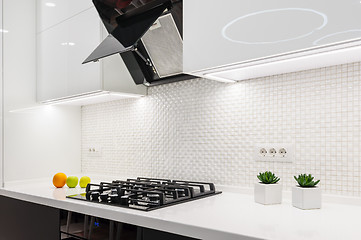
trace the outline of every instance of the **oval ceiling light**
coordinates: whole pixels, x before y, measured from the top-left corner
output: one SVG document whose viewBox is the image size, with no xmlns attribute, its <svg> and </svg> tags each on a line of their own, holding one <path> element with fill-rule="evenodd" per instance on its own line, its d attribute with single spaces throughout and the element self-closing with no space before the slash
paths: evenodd
<svg viewBox="0 0 361 240">
<path fill-rule="evenodd" d="M 310 35 L 316 31 L 321 29 L 325 27 L 327 24 L 328 20 L 327 15 L 321 12 L 312 9 L 300 8 L 283 8 L 279 9 L 272 9 L 261 11 L 250 13 L 237 18 L 231 21 L 223 27 L 222 32 L 222 36 L 226 39 L 232 42 L 246 44 L 270 44 L 279 43 L 300 39 L 306 37 Z M 286 12 L 289 11 L 297 11 L 309 13 L 313 13 L 317 15 L 322 17 L 323 21 L 321 25 L 304 34 L 299 35 L 295 37 L 287 38 L 279 40 L 265 41 L 250 41 L 238 40 L 231 37 L 227 35 L 227 31 L 231 26 L 239 21 L 243 20 L 250 17 L 268 13 Z"/>
<path fill-rule="evenodd" d="M 0 29 L 0 32 L 3 33 L 8 33 L 9 31 L 5 29 Z"/>
<path fill-rule="evenodd" d="M 313 45 L 318 45 L 321 43 L 318 43 L 326 39 L 337 36 L 341 36 L 349 33 L 360 33 L 360 36 L 359 34 L 358 38 L 361 38 L 361 33 L 361 29 L 350 29 L 352 30 L 348 30 L 334 33 L 326 35 L 318 39 L 313 42 Z M 350 39 L 349 37 L 345 39 Z M 326 44 L 328 43 L 323 43 Z"/>
</svg>

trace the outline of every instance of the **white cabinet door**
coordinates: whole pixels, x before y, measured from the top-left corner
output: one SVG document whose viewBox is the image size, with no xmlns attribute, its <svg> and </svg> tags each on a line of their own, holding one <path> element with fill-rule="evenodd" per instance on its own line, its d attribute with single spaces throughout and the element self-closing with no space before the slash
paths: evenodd
<svg viewBox="0 0 361 240">
<path fill-rule="evenodd" d="M 102 86 L 101 79 L 100 64 L 87 64 L 83 65 L 82 62 L 95 48 L 100 42 L 100 22 L 95 8 L 91 8 L 49 29 L 38 34 L 37 45 L 38 43 L 38 68 L 37 75 L 38 85 L 38 100 L 43 101 L 53 99 L 61 98 L 73 95 L 100 90 Z"/>
<path fill-rule="evenodd" d="M 0 21 L 0 30 L 1 28 L 0 35 L 0 85 L 0 109 L 1 115 L 0 119 L 0 123 L 3 127 L 2 120 L 3 122 L 2 110 L 3 102 L 2 104 L 3 98 L 2 94 L 3 90 L 2 88 L 3 84 L 3 73 L 2 75 L 3 69 L 2 70 L 3 65 L 2 61 L 3 57 L 3 45 L 2 41 L 4 32 L 5 31 L 3 28 L 2 18 L 1 16 Z M 1 135 L 0 142 L 0 187 L 2 187 L 3 181 L 3 153 L 2 155 L 3 150 L 2 148 L 3 144 L 2 142 L 3 138 L 3 134 L 2 129 L 4 128 L 0 128 L 0 137 Z M 2 17 L 3 15 L 3 12 L 2 8 L 3 2 L 4 1 L 0 0 L 0 13 Z"/>
<path fill-rule="evenodd" d="M 350 0 L 339 1 L 319 0 L 272 0 L 268 1 L 260 0 L 227 0 L 223 1 L 213 0 L 199 0 L 195 1 L 184 0 L 184 71 L 191 72 L 236 63 L 278 55 L 348 41 L 361 39 L 361 6 L 360 1 Z"/>
<path fill-rule="evenodd" d="M 62 43 L 68 42 L 68 28 L 67 24 L 59 24 L 58 26 L 50 29 L 42 33 L 37 35 L 37 90 L 38 100 L 41 101 L 49 99 L 58 98 L 65 96 L 67 92 L 67 84 L 68 78 L 67 63 L 68 55 L 67 46 L 63 46 Z"/>
<path fill-rule="evenodd" d="M 93 6 L 92 0 L 50 0 L 52 1 L 46 0 L 37 0 L 37 31 L 40 32 L 45 30 L 65 20 L 70 18 L 79 13 L 88 9 Z"/>
<path fill-rule="evenodd" d="M 68 32 L 68 44 L 66 47 L 68 51 L 68 57 L 67 61 L 69 74 L 68 79 L 68 95 L 73 95 L 95 91 L 102 89 L 101 72 L 101 65 L 99 62 L 90 64 L 81 64 L 89 55 L 101 42 L 101 23 L 97 12 L 94 7 L 76 16 L 67 21 L 69 31 Z"/>
</svg>

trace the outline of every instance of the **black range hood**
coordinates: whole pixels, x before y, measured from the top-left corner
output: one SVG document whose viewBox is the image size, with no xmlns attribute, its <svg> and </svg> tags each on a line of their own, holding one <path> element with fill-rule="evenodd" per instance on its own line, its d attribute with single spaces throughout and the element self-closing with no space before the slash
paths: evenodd
<svg viewBox="0 0 361 240">
<path fill-rule="evenodd" d="M 183 73 L 183 43 L 182 39 L 183 33 L 182 13 L 183 7 L 181 0 L 92 0 L 109 34 L 106 38 L 90 55 L 83 63 L 91 62 L 115 54 L 120 54 L 133 79 L 136 84 L 143 84 L 150 86 L 184 80 L 194 78 L 193 76 Z"/>
</svg>

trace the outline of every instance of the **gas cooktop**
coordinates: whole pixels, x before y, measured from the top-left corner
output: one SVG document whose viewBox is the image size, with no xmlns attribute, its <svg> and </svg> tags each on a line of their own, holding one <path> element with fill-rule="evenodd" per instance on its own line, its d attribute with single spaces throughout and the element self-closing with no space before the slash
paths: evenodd
<svg viewBox="0 0 361 240">
<path fill-rule="evenodd" d="M 125 181 L 119 180 L 115 180 L 111 182 L 102 182 L 99 184 L 93 184 L 91 183 L 87 185 L 85 193 L 67 196 L 67 198 L 89 201 L 101 204 L 104 204 L 147 211 L 153 210 L 165 207 L 214 195 L 222 193 L 220 191 L 216 191 L 213 183 L 175 180 L 139 177 L 135 179 L 128 179 Z"/>
</svg>

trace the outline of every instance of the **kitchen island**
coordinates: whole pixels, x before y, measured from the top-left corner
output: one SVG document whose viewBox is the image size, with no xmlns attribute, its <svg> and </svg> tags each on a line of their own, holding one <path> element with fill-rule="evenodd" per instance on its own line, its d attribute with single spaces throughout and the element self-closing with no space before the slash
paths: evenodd
<svg viewBox="0 0 361 240">
<path fill-rule="evenodd" d="M 359 225 L 358 217 L 361 213 L 361 205 L 341 204 L 324 202 L 322 208 L 318 210 L 302 210 L 292 207 L 290 199 L 285 199 L 282 204 L 265 206 L 254 202 L 252 194 L 243 194 L 225 191 L 221 194 L 148 212 L 65 198 L 69 195 L 81 193 L 85 190 L 80 188 L 70 189 L 66 186 L 57 190 L 51 183 L 51 179 L 22 182 L 7 184 L 4 188 L 0 188 L 0 196 L 19 200 L 54 209 L 60 209 L 134 225 L 146 228 L 153 229 L 198 239 L 215 240 L 225 239 L 229 240 L 272 239 L 283 240 L 294 239 L 324 240 L 340 239 L 357 240 L 361 239 L 361 229 Z"/>
</svg>

